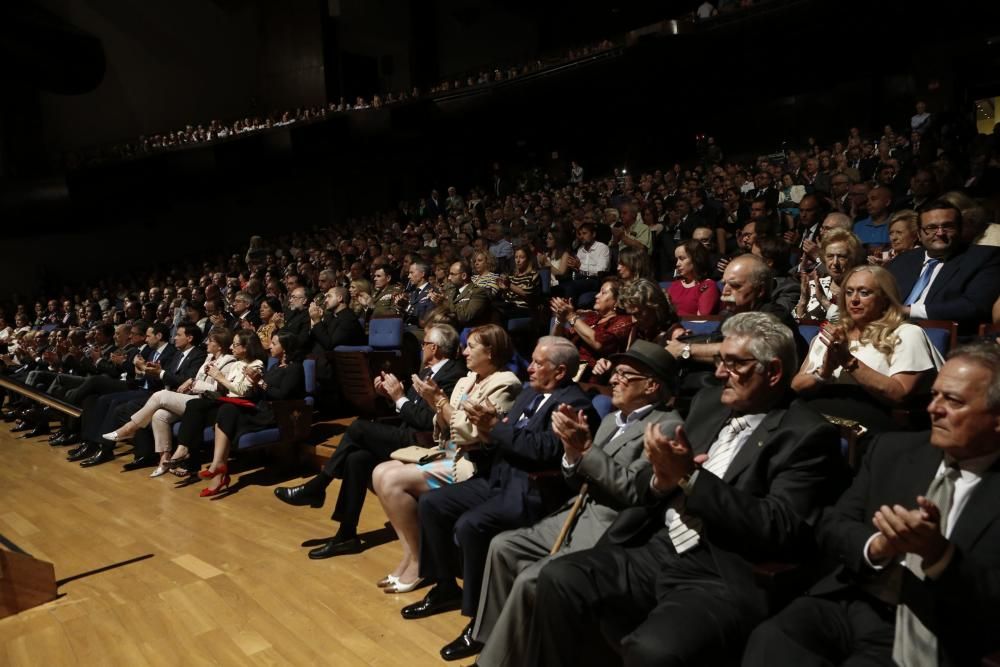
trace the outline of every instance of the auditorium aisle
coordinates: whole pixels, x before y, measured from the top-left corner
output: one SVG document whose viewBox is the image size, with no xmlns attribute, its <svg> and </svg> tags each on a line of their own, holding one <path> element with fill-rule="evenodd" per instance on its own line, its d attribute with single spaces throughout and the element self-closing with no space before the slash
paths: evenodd
<svg viewBox="0 0 1000 667">
<path fill-rule="evenodd" d="M 424 595 L 426 589 L 398 596 L 385 595 L 373 585 L 397 563 L 400 550 L 375 497 L 367 501 L 359 530 L 384 543 L 360 554 L 310 562 L 303 541 L 332 535 L 336 526 L 328 519 L 338 486 L 331 486 L 325 509 L 295 508 L 278 503 L 271 488 L 281 482 L 259 467 L 238 472 L 232 483 L 240 489 L 218 500 L 197 497 L 204 482 L 176 489 L 174 476 L 148 479 L 149 470 L 121 473 L 121 464 L 132 457 L 89 469 L 65 462 L 65 448 L 52 448 L 43 440 L 18 440 L 0 426 L 0 448 L 4 462 L 0 472 L 0 533 L 35 557 L 54 563 L 58 580 L 152 555 L 62 584 L 58 600 L 0 620 L 0 665 L 12 667 L 47 665 L 362 665 L 441 665 L 438 648 L 454 638 L 465 622 L 454 612 L 418 621 L 403 621 L 398 609 Z"/>
</svg>

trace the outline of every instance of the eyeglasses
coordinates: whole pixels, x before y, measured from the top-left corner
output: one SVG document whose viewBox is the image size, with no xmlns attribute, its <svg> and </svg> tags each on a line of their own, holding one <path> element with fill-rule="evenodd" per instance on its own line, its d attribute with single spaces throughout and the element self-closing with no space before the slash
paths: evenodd
<svg viewBox="0 0 1000 667">
<path fill-rule="evenodd" d="M 645 379 L 651 379 L 647 376 L 635 373 L 629 373 L 617 368 L 612 372 L 612 378 L 617 379 L 623 383 L 628 385 L 632 380 Z"/>
<path fill-rule="evenodd" d="M 753 358 L 724 358 L 719 354 L 714 354 L 713 359 L 714 366 L 717 370 L 721 364 L 729 374 L 739 374 L 745 372 L 747 364 L 758 361 Z"/>
<path fill-rule="evenodd" d="M 929 234 L 935 234 L 939 232 L 953 232 L 957 230 L 957 224 L 953 223 L 945 223 L 941 224 L 925 225 L 921 227 L 921 232 Z"/>
</svg>

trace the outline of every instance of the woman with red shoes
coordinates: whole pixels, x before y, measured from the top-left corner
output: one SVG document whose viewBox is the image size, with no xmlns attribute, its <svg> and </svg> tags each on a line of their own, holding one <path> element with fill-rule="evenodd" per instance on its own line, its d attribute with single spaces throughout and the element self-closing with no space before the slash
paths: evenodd
<svg viewBox="0 0 1000 667">
<path fill-rule="evenodd" d="M 247 398 L 256 404 L 251 407 L 232 403 L 225 403 L 220 406 L 215 421 L 214 431 L 215 435 L 213 459 L 208 468 L 198 473 L 200 478 L 212 480 L 211 484 L 200 492 L 201 497 L 213 496 L 228 488 L 230 481 L 227 464 L 231 443 L 242 434 L 269 428 L 275 424 L 275 416 L 268 401 L 275 400 L 297 399 L 304 396 L 304 372 L 302 364 L 295 359 L 298 349 L 296 335 L 281 329 L 272 338 L 270 353 L 278 362 L 262 374 L 258 370 L 247 367 L 247 376 L 256 389 L 248 394 Z"/>
</svg>

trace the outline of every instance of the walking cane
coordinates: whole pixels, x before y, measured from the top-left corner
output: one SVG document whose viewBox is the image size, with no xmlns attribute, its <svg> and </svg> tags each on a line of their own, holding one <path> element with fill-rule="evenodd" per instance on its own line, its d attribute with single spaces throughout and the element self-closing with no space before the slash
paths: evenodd
<svg viewBox="0 0 1000 667">
<path fill-rule="evenodd" d="M 579 493 L 570 509 L 569 513 L 550 551 L 550 555 L 555 555 L 563 545 L 574 523 L 578 516 L 586 497 L 588 490 L 588 483 L 582 483 Z"/>
</svg>

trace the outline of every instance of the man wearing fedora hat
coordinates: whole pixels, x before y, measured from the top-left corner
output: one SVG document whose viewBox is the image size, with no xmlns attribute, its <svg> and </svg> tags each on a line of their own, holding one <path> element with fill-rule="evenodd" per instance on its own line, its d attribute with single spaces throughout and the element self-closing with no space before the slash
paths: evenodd
<svg viewBox="0 0 1000 667">
<path fill-rule="evenodd" d="M 562 470 L 567 483 L 576 487 L 587 484 L 580 503 L 570 500 L 556 512 L 533 526 L 506 532 L 495 537 L 490 545 L 484 578 L 486 582 L 479 600 L 474 633 L 476 642 L 462 658 L 483 647 L 477 665 L 522 665 L 528 650 L 526 630 L 533 606 L 535 583 L 540 569 L 553 558 L 594 546 L 620 510 L 637 502 L 636 475 L 650 464 L 642 455 L 644 430 L 648 424 L 658 424 L 671 434 L 682 421 L 678 413 L 662 406 L 670 394 L 669 388 L 676 375 L 676 361 L 661 346 L 638 339 L 628 351 L 611 357 L 614 368 L 611 377 L 613 411 L 604 417 L 595 435 L 591 435 L 584 415 L 566 405 L 559 406 L 552 416 L 552 424 L 564 447 Z M 556 555 L 548 555 L 567 520 L 575 510 L 576 516 Z"/>
</svg>

